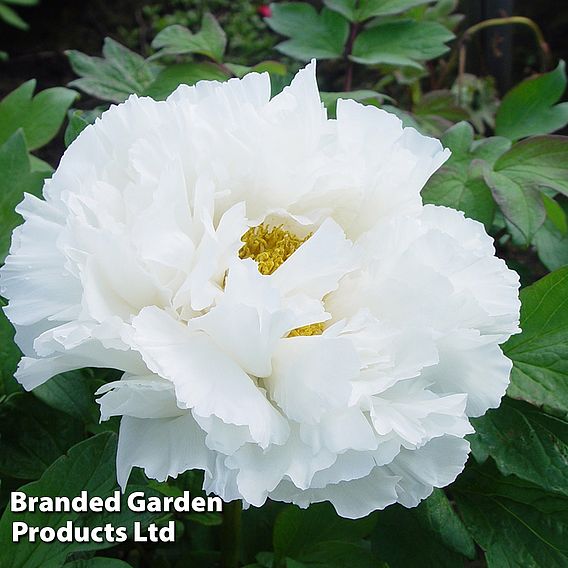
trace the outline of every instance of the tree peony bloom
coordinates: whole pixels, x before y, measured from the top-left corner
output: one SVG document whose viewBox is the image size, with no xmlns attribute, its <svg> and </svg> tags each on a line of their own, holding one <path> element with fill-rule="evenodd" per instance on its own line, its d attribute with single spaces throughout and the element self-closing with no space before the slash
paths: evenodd
<svg viewBox="0 0 568 568">
<path fill-rule="evenodd" d="M 1 273 L 2 294 L 10 300 L 5 312 L 17 329 L 16 341 L 24 353 L 16 378 L 30 390 L 59 373 L 82 367 L 111 367 L 124 372 L 122 379 L 99 388 L 101 419 L 122 415 L 117 456 L 117 479 L 124 488 L 133 466 L 142 467 L 148 476 L 161 481 L 192 468 L 205 470 L 204 491 L 259 507 L 269 498 L 302 506 L 329 499 L 341 516 L 357 518 L 398 501 L 409 508 L 456 478 L 468 457 L 470 419 L 498 406 L 508 384 L 511 363 L 498 346 L 519 330 L 518 277 L 498 258 L 483 226 L 452 209 L 422 205 L 420 189 L 450 155 L 437 140 L 423 136 L 387 112 L 349 100 L 339 100 L 336 120 L 329 120 L 318 95 L 314 61 L 298 73 L 290 87 L 271 99 L 268 74 L 180 87 L 164 102 L 134 96 L 107 111 L 69 147 L 52 179 L 45 182 L 44 201 L 27 194 L 17 210 L 26 221 L 14 231 L 11 252 Z"/>
</svg>

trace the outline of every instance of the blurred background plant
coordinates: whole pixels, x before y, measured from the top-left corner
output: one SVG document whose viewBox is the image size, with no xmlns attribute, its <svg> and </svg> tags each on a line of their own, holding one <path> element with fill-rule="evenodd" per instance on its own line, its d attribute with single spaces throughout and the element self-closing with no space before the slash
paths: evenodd
<svg viewBox="0 0 568 568">
<path fill-rule="evenodd" d="M 33 6 L 38 4 L 39 0 L 0 0 L 0 20 L 11 26 L 12 26 L 21 30 L 27 30 L 29 26 L 13 7 L 22 6 Z"/>
<path fill-rule="evenodd" d="M 350 98 L 394 112 L 408 125 L 440 138 L 453 155 L 423 189 L 424 202 L 453 207 L 482 222 L 495 239 L 498 254 L 520 274 L 524 286 L 523 334 L 507 342 L 505 350 L 514 363 L 512 384 L 502 407 L 475 421 L 477 433 L 471 437 L 474 458 L 457 482 L 411 511 L 396 506 L 360 521 L 340 520 L 326 504 L 303 511 L 275 503 L 245 512 L 241 561 L 249 566 L 271 568 L 390 566 L 394 568 L 474 566 L 530 566 L 551 568 L 568 566 L 565 536 L 568 530 L 568 312 L 564 309 L 568 295 L 568 140 L 562 135 L 568 122 L 565 67 L 568 8 L 548 0 L 537 3 L 521 0 L 331 0 L 264 4 L 239 0 L 136 0 L 80 2 L 23 0 L 0 0 L 0 47 L 7 55 L 0 67 L 0 261 L 6 255 L 11 229 L 20 222 L 13 210 L 25 191 L 39 195 L 44 181 L 74 138 L 111 104 L 123 101 L 132 93 L 164 99 L 180 84 L 206 79 L 223 80 L 253 71 L 270 72 L 274 94 L 286 87 L 296 70 L 315 57 L 323 102 L 333 117 L 338 98 Z M 99 426 L 92 393 L 113 373 L 92 371 L 64 374 L 30 394 L 22 392 L 11 377 L 19 356 L 7 320 L 0 314 L 0 506 L 5 506 L 9 490 L 35 479 L 44 493 L 56 492 L 54 481 L 64 464 L 53 462 L 70 448 L 79 456 L 78 443 L 90 453 L 85 467 L 114 480 L 113 466 L 100 457 L 112 452 L 116 422 Z M 52 565 L 120 568 L 120 559 L 134 566 L 218 566 L 221 517 L 217 515 L 176 515 L 180 543 L 174 547 L 121 545 L 110 549 L 101 562 L 85 549 L 61 546 Z M 153 492 L 175 495 L 188 488 L 199 493 L 199 474 L 189 473 L 168 484 L 148 483 L 141 474 L 134 482 Z M 20 544 L 21 557 L 43 558 L 41 546 Z M 8 510 L 0 523 L 0 536 L 8 542 Z M 31 31 L 13 8 L 25 7 Z M 12 546 L 4 547 L 0 560 L 14 554 Z M 34 419 L 20 409 L 34 406 Z M 97 481 L 85 479 L 87 490 Z"/>
</svg>

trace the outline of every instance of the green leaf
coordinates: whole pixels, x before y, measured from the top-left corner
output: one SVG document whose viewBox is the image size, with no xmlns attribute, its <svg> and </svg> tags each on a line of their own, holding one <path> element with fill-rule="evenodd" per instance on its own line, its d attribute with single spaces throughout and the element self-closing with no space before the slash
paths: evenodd
<svg viewBox="0 0 568 568">
<path fill-rule="evenodd" d="M 491 225 L 495 211 L 495 203 L 490 190 L 484 180 L 480 178 L 469 178 L 468 170 L 455 168 L 450 165 L 435 173 L 428 182 L 422 193 L 424 202 L 453 208 L 464 212 L 466 216 L 482 222 L 488 229 Z"/>
<path fill-rule="evenodd" d="M 95 122 L 96 119 L 101 116 L 102 112 L 106 109 L 99 107 L 89 110 L 81 110 L 73 109 L 68 112 L 68 124 L 64 134 L 64 138 L 65 146 L 68 147 L 83 130 L 89 125 Z"/>
<path fill-rule="evenodd" d="M 3 3 L 8 4 L 23 6 L 33 6 L 38 4 L 39 0 L 2 0 Z"/>
<path fill-rule="evenodd" d="M 527 245 L 531 242 L 534 236 L 546 219 L 546 213 L 542 199 L 542 195 L 532 187 L 498 172 L 492 172 L 486 171 L 484 177 L 487 184 L 490 188 L 494 198 L 507 220 L 519 230 Z"/>
<path fill-rule="evenodd" d="M 341 14 L 349 20 L 353 22 L 362 22 L 370 18 L 378 16 L 386 16 L 399 14 L 411 8 L 433 2 L 433 0 L 324 0 L 325 5 L 329 8 Z"/>
<path fill-rule="evenodd" d="M 467 528 L 484 551 L 488 568 L 518 567 L 527 568 L 565 568 L 568 564 L 568 544 L 566 538 L 568 531 L 568 498 L 545 490 L 513 476 L 502 477 L 491 462 L 487 462 L 483 467 L 469 467 L 452 487 L 460 514 Z"/>
<path fill-rule="evenodd" d="M 185 520 L 206 526 L 218 526 L 223 523 L 222 516 L 218 513 L 209 513 L 192 513 L 184 516 Z"/>
<path fill-rule="evenodd" d="M 482 175 L 485 167 L 490 167 L 491 163 L 495 161 L 497 155 L 506 151 L 511 144 L 508 140 L 500 138 L 485 139 L 481 144 L 473 141 L 473 129 L 468 122 L 461 122 L 446 131 L 441 139 L 443 145 L 451 149 L 452 154 L 447 162 L 430 179 L 422 191 L 423 202 L 451 207 L 464 212 L 467 216 L 483 223 L 488 229 L 491 225 L 495 211 L 495 203 L 490 190 Z"/>
<path fill-rule="evenodd" d="M 568 417 L 568 268 L 561 268 L 521 291 L 521 334 L 512 336 L 503 347 L 504 353 L 514 362 L 508 394 L 514 398 L 522 399 L 535 405 L 548 407 L 563 415 Z"/>
<path fill-rule="evenodd" d="M 102 557 L 95 557 L 88 559 L 76 560 L 65 564 L 63 568 L 132 568 L 131 565 L 118 559 Z"/>
<path fill-rule="evenodd" d="M 24 198 L 24 192 L 39 195 L 46 175 L 46 172 L 32 172 L 23 131 L 18 129 L 0 148 L 0 189 L 0 262 L 2 264 L 8 251 L 12 231 L 16 225 L 21 224 L 21 218 L 15 211 L 15 207 Z"/>
<path fill-rule="evenodd" d="M 447 28 L 435 22 L 420 22 L 412 20 L 385 21 L 375 26 L 366 29 L 359 34 L 354 43 L 351 59 L 362 64 L 385 64 L 397 66 L 407 66 L 422 69 L 421 62 L 435 58 L 447 52 L 449 48 L 444 44 L 455 37 Z"/>
<path fill-rule="evenodd" d="M 0 406 L 0 417 L 3 425 L 0 440 L 0 475 L 23 479 L 38 479 L 45 470 L 49 466 L 72 446 L 81 440 L 83 431 L 80 423 L 50 408 L 36 399 L 30 394 L 19 393 L 11 397 Z"/>
<path fill-rule="evenodd" d="M 76 138 L 90 123 L 83 117 L 83 112 L 77 110 L 72 113 L 69 119 L 67 127 L 65 131 L 64 138 L 65 146 L 68 147 Z"/>
<path fill-rule="evenodd" d="M 320 92 L 321 99 L 328 111 L 328 116 L 331 118 L 335 118 L 336 114 L 337 103 L 339 99 L 350 99 L 361 102 L 370 101 L 378 103 L 383 101 L 386 98 L 391 99 L 387 96 L 372 90 L 354 90 L 356 91 L 342 92 Z"/>
<path fill-rule="evenodd" d="M 483 417 L 474 419 L 473 423 L 476 433 L 469 437 L 474 455 L 478 461 L 485 461 L 489 455 L 494 459 L 502 475 L 513 474 L 522 479 L 529 481 L 546 489 L 568 495 L 568 469 L 565 464 L 568 453 L 568 422 L 545 414 L 525 402 L 513 400 L 506 397 L 498 409 L 491 410 Z"/>
<path fill-rule="evenodd" d="M 568 137 L 552 135 L 536 137 L 516 143 L 512 148 L 498 159 L 494 167 L 495 171 L 505 175 L 519 185 L 549 188 L 568 196 Z"/>
<path fill-rule="evenodd" d="M 301 565 L 312 568 L 377 568 L 386 567 L 380 564 L 370 550 L 358 544 L 337 540 L 339 541 L 330 541 L 316 544 L 302 555 L 300 559 Z M 292 568 L 293 564 L 288 561 L 287 566 Z"/>
<path fill-rule="evenodd" d="M 359 0 L 323 0 L 326 7 L 327 7 L 331 10 L 340 14 L 350 21 L 353 22 L 357 21 L 357 14 L 358 10 L 357 5 L 365 2 L 365 0 L 362 2 Z"/>
<path fill-rule="evenodd" d="M 339 14 L 324 7 L 319 14 L 311 4 L 299 2 L 292 2 L 279 4 L 271 3 L 272 16 L 265 21 L 274 31 L 290 38 L 290 39 L 276 46 L 281 53 L 306 62 L 312 58 L 323 59 L 333 59 L 342 58 L 349 31 L 348 22 Z"/>
<path fill-rule="evenodd" d="M 110 38 L 106 38 L 103 47 L 103 58 L 89 56 L 78 51 L 72 50 L 66 51 L 73 71 L 82 78 L 74 80 L 70 84 L 99 99 L 114 102 L 123 102 L 131 94 L 142 94 L 145 90 L 154 80 L 155 70 L 143 57 L 128 49 Z"/>
<path fill-rule="evenodd" d="M 270 60 L 265 60 L 267 61 L 262 61 L 250 68 L 250 72 L 255 72 L 260 73 L 267 72 L 272 75 L 283 76 L 287 75 L 287 70 L 286 66 L 282 63 L 278 61 Z"/>
<path fill-rule="evenodd" d="M 44 177 L 48 177 L 54 170 L 52 166 L 43 160 L 31 154 L 29 156 L 30 161 L 30 165 L 32 172 L 44 172 Z"/>
<path fill-rule="evenodd" d="M 302 562 L 297 561 L 291 558 L 287 558 L 286 561 L 286 568 L 306 568 L 306 564 Z M 270 568 L 274 565 L 270 564 L 272 565 L 264 565 L 269 568 Z"/>
<path fill-rule="evenodd" d="M 2 299 L 0 299 L 0 401 L 5 397 L 15 392 L 19 392 L 21 389 L 13 377 L 22 354 L 13 341 L 14 335 L 14 329 L 1 308 L 5 305 Z"/>
<path fill-rule="evenodd" d="M 0 2 L 0 20 L 2 20 L 8 24 L 14 27 L 24 31 L 29 29 L 28 25 L 13 9 L 6 5 Z"/>
<path fill-rule="evenodd" d="M 112 547 L 114 543 L 106 542 L 63 542 L 53 541 L 48 546 L 39 541 L 31 542 L 24 540 L 17 543 L 12 543 L 12 522 L 21 521 L 31 526 L 49 526 L 56 529 L 70 521 L 77 526 L 90 527 L 100 527 L 108 523 L 114 526 L 126 526 L 130 532 L 134 521 L 140 521 L 144 527 L 155 518 L 156 513 L 133 513 L 127 507 L 123 498 L 120 513 L 56 513 L 29 512 L 13 513 L 7 508 L 0 520 L 0 541 L 4 544 L 0 548 L 0 565 L 4 568 L 20 568 L 24 566 L 47 568 L 56 568 L 62 566 L 69 554 L 80 551 L 87 551 Z M 67 455 L 60 457 L 52 466 L 48 468 L 39 480 L 19 488 L 29 496 L 66 496 L 72 498 L 78 496 L 83 489 L 90 497 L 99 496 L 106 498 L 116 490 L 115 463 L 117 443 L 116 434 L 103 433 L 86 440 L 70 449 Z M 146 491 L 146 495 L 158 495 L 140 486 L 131 486 L 129 490 Z"/>
<path fill-rule="evenodd" d="M 88 371 L 70 371 L 56 376 L 34 389 L 33 394 L 38 398 L 51 407 L 65 413 L 82 422 L 95 423 L 99 421 L 99 409 L 95 402 L 94 393 L 96 389 L 90 379 Z"/>
<path fill-rule="evenodd" d="M 537 250 L 540 261 L 551 271 L 556 270 L 564 266 L 568 265 L 568 234 L 563 234 L 548 218 L 535 235 L 533 242 Z"/>
<path fill-rule="evenodd" d="M 568 223 L 566 213 L 562 207 L 557 201 L 543 193 L 542 197 L 547 217 L 562 234 L 568 234 Z"/>
<path fill-rule="evenodd" d="M 273 537 L 273 544 L 276 555 L 280 557 L 290 557 L 301 561 L 303 557 L 319 543 L 339 540 L 348 541 L 357 541 L 370 533 L 376 522 L 375 516 L 371 516 L 358 520 L 351 520 L 340 517 L 329 503 L 313 504 L 308 509 L 303 510 L 295 506 L 290 506 L 283 510 L 278 516 L 275 523 Z"/>
<path fill-rule="evenodd" d="M 271 60 L 267 60 L 259 63 L 252 67 L 233 63 L 226 63 L 225 66 L 236 76 L 240 78 L 244 77 L 247 73 L 255 72 L 260 73 L 267 72 L 271 75 L 280 76 L 285 76 L 287 73 L 287 68 L 283 63 Z"/>
<path fill-rule="evenodd" d="M 494 165 L 494 172 L 485 172 L 485 178 L 493 193 L 494 197 L 508 221 L 522 234 L 526 244 L 530 243 L 546 219 L 545 196 L 537 191 L 547 189 L 568 194 L 568 140 L 559 136 L 544 136 L 528 139 L 518 143 L 497 159 Z"/>
<path fill-rule="evenodd" d="M 59 87 L 47 89 L 38 93 L 34 98 L 35 80 L 30 80 L 6 96 L 0 103 L 0 144 L 2 144 L 20 128 L 24 129 L 28 149 L 32 150 L 42 147 L 55 137 L 62 125 L 68 109 L 77 96 L 75 91 Z"/>
<path fill-rule="evenodd" d="M 164 100 L 181 84 L 192 85 L 202 80 L 213 80 L 224 81 L 228 79 L 228 75 L 212 63 L 205 62 L 201 63 L 189 63 L 172 65 L 167 67 L 160 72 L 152 84 L 148 86 L 144 94 L 158 100 Z"/>
<path fill-rule="evenodd" d="M 566 85 L 565 63 L 561 61 L 555 70 L 526 80 L 519 84 L 506 94 L 498 110 L 496 117 L 496 134 L 515 140 L 529 136 L 547 134 L 558 130 L 568 124 L 568 102 L 557 104 L 565 91 Z"/>
<path fill-rule="evenodd" d="M 262 563 L 259 557 L 259 550 L 261 551 L 271 547 L 274 522 L 279 512 L 289 506 L 279 502 L 269 500 L 260 508 L 251 507 L 242 513 L 242 556 L 243 562 L 257 562 Z"/>
<path fill-rule="evenodd" d="M 372 537 L 373 547 L 379 557 L 387 561 L 390 568 L 444 568 L 463 567 L 465 556 L 471 559 L 475 556 L 475 547 L 471 537 L 445 495 L 442 490 L 434 490 L 433 494 L 416 508 L 407 509 L 399 505 L 394 505 L 378 513 L 378 522 Z"/>
<path fill-rule="evenodd" d="M 426 93 L 412 109 L 413 114 L 420 123 L 422 131 L 432 131 L 434 134 L 445 131 L 456 123 L 463 120 L 467 120 L 469 115 L 466 111 L 457 104 L 455 95 L 450 91 L 439 90 Z"/>
<path fill-rule="evenodd" d="M 205 13 L 203 17 L 201 30 L 195 34 L 185 27 L 177 24 L 165 28 L 155 37 L 152 43 L 152 47 L 161 50 L 153 57 L 159 57 L 165 55 L 174 55 L 191 54 L 195 53 L 204 55 L 218 62 L 221 62 L 225 51 L 227 40 L 225 33 L 213 15 L 209 13 Z"/>
<path fill-rule="evenodd" d="M 384 105 L 384 104 L 380 107 L 384 110 L 393 114 L 399 118 L 402 122 L 403 127 L 410 127 L 415 129 L 419 131 L 420 126 L 412 114 L 400 108 L 393 105 Z"/>
</svg>

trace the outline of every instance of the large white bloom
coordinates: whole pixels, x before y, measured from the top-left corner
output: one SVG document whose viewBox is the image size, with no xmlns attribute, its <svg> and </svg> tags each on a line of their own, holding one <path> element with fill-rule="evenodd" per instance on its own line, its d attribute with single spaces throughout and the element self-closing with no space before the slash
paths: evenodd
<svg viewBox="0 0 568 568">
<path fill-rule="evenodd" d="M 252 73 L 243 79 L 182 86 L 164 102 L 135 97 L 112 108 L 77 138 L 44 188 L 44 201 L 28 195 L 17 209 L 26 222 L 15 230 L 10 254 L 1 273 L 2 294 L 10 300 L 6 313 L 17 329 L 16 339 L 24 354 L 16 376 L 30 390 L 58 373 L 86 366 L 117 368 L 124 376 L 98 390 L 102 419 L 122 415 L 117 460 L 118 481 L 124 486 L 134 465 L 160 481 L 194 467 L 205 471 L 204 490 L 260 507 L 267 498 L 300 504 L 329 500 L 343 517 L 359 517 L 398 501 L 409 508 L 459 475 L 468 456 L 469 418 L 498 405 L 508 383 L 511 365 L 498 346 L 519 329 L 518 277 L 498 258 L 482 225 L 451 209 L 422 205 L 420 189 L 449 154 L 438 142 L 402 125 L 394 115 L 347 100 L 338 101 L 337 120 L 329 120 L 318 96 L 313 62 L 279 95 L 271 99 L 269 76 Z"/>
</svg>

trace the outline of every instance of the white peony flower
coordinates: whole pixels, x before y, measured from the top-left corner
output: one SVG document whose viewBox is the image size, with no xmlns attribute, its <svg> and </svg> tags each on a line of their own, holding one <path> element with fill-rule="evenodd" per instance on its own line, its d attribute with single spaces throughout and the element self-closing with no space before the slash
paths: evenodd
<svg viewBox="0 0 568 568">
<path fill-rule="evenodd" d="M 419 192 L 428 178 L 450 155 L 437 140 L 423 136 L 386 111 L 340 99 L 335 120 L 329 120 L 319 98 L 312 61 L 282 93 L 271 99 L 268 74 L 180 87 L 164 103 L 134 96 L 107 111 L 70 146 L 40 199 L 27 195 L 17 210 L 26 221 L 14 231 L 11 252 L 1 273 L 2 294 L 10 300 L 5 312 L 17 329 L 16 340 L 25 355 L 15 377 L 30 390 L 59 373 L 82 367 L 111 367 L 124 372 L 123 378 L 98 390 L 102 420 L 122 415 L 117 460 L 118 482 L 124 487 L 134 466 L 142 467 L 148 476 L 162 481 L 194 467 L 205 471 L 205 491 L 259 507 L 269 498 L 301 505 L 330 500 L 341 516 L 357 518 L 398 501 L 409 508 L 458 476 L 468 458 L 470 418 L 498 405 L 507 387 L 511 365 L 498 346 L 519 330 L 518 277 L 496 256 L 492 242 L 481 224 L 445 207 L 423 206 Z"/>
</svg>

